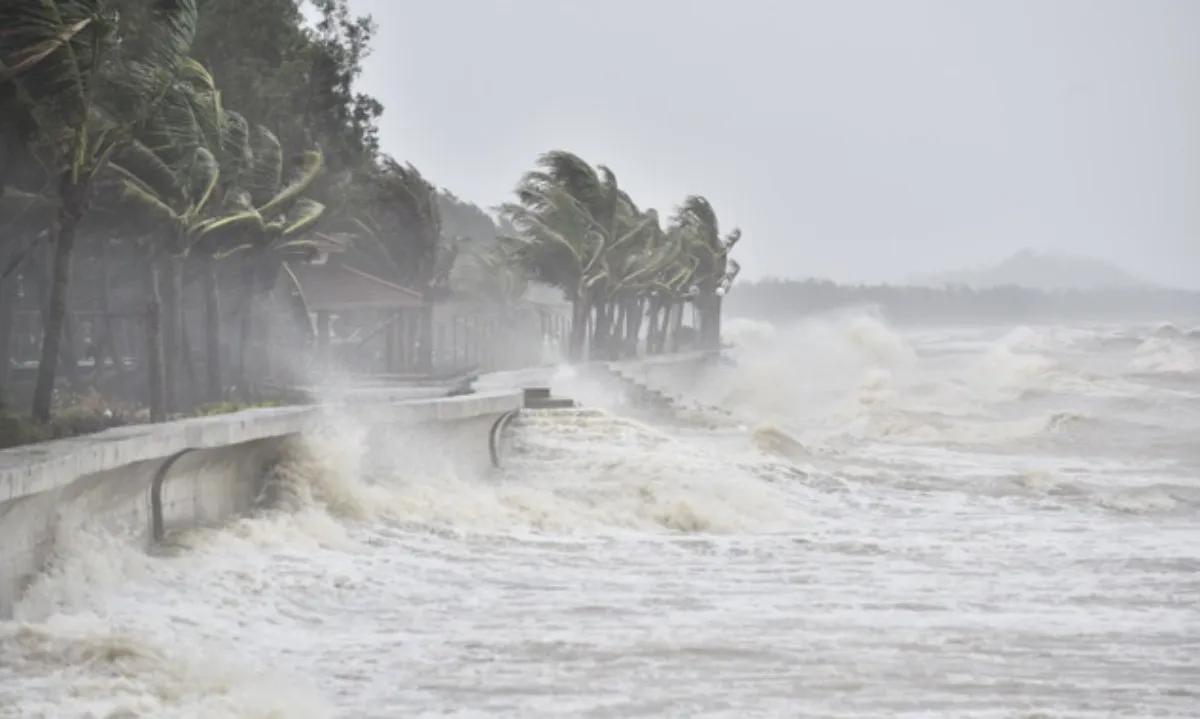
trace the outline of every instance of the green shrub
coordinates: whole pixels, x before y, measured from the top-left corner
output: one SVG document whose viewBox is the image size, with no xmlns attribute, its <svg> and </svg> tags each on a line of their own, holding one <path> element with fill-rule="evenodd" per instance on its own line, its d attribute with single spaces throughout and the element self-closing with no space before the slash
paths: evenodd
<svg viewBox="0 0 1200 719">
<path fill-rule="evenodd" d="M 51 421 L 45 424 L 38 424 L 28 417 L 11 412 L 8 408 L 0 408 L 0 449 L 90 434 L 114 427 L 140 423 L 148 421 L 148 412 L 133 405 L 109 401 L 97 392 L 92 390 L 79 394 L 64 394 L 56 397 Z"/>
</svg>

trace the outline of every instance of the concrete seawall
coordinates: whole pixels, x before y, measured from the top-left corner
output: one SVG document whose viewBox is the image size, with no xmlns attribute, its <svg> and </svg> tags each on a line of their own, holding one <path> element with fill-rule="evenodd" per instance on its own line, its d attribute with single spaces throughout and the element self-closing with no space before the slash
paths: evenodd
<svg viewBox="0 0 1200 719">
<path fill-rule="evenodd" d="M 715 372 L 719 372 L 723 362 L 719 353 L 712 351 L 694 351 L 620 360 L 611 362 L 595 361 L 575 364 L 573 368 L 577 376 L 598 380 L 620 377 L 669 393 L 687 392 L 703 382 Z M 543 387 L 555 385 L 562 366 L 544 366 L 520 370 L 493 373 L 480 378 L 475 384 L 476 388 L 523 387 Z"/>
<path fill-rule="evenodd" d="M 0 451 L 0 618 L 7 618 L 30 580 L 47 565 L 61 539 L 82 528 L 126 534 L 149 546 L 174 532 L 214 525 L 260 506 L 270 472 L 305 438 L 343 423 L 366 429 L 365 460 L 378 464 L 420 461 L 437 462 L 461 473 L 482 474 L 494 463 L 493 427 L 500 418 L 522 407 L 520 391 L 497 391 L 451 398 L 412 400 L 384 389 L 343 398 L 337 404 L 255 409 L 225 415 L 113 429 L 93 435 Z"/>
</svg>

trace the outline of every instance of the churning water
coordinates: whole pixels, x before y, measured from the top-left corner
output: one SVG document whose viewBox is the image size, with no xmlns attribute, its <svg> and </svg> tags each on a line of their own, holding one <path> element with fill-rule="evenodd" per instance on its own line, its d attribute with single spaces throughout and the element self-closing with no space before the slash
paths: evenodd
<svg viewBox="0 0 1200 719">
<path fill-rule="evenodd" d="M 184 538 L 171 552 L 149 556 L 113 538 L 78 536 L 19 607 L 19 621 L 0 625 L 0 716 L 11 717 L 663 717 L 1196 717 L 1200 703 L 1200 341 L 1170 327 L 1047 327 L 902 333 L 868 315 L 826 319 L 786 331 L 750 323 L 730 323 L 741 362 L 692 392 L 701 405 L 682 420 L 634 419 L 602 408 L 531 413 L 515 428 L 513 456 L 503 476 L 475 479 L 411 467 L 401 456 L 388 467 L 360 467 L 353 430 L 313 447 L 313 459 L 290 468 L 294 497 L 288 509 Z M 561 394 L 597 396 L 564 373 Z"/>
</svg>

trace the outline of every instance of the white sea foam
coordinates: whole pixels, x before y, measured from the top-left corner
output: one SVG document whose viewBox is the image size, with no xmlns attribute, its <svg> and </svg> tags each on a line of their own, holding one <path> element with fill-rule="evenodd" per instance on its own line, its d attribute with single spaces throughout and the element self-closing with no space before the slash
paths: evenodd
<svg viewBox="0 0 1200 719">
<path fill-rule="evenodd" d="M 488 478 L 461 477 L 417 448 L 399 447 L 389 462 L 362 463 L 362 431 L 344 417 L 279 474 L 286 501 L 272 512 L 180 538 L 152 556 L 119 536 L 64 536 L 56 563 L 28 592 L 15 621 L 0 625 L 0 717 L 102 717 L 693 716 L 720 717 L 846 716 L 1189 716 L 1200 700 L 1199 486 L 1200 457 L 1192 449 L 1200 415 L 1184 378 L 1167 387 L 1155 378 L 1179 372 L 1177 339 L 1143 328 L 1046 328 L 906 334 L 868 313 L 848 313 L 788 328 L 729 322 L 739 367 L 712 373 L 693 399 L 730 408 L 745 426 L 662 426 L 625 416 L 610 387 L 564 368 L 551 377 L 556 390 L 600 408 L 527 413 L 513 428 L 513 452 L 504 471 Z M 1134 343 L 1108 343 L 1117 333 L 1133 333 Z"/>
</svg>

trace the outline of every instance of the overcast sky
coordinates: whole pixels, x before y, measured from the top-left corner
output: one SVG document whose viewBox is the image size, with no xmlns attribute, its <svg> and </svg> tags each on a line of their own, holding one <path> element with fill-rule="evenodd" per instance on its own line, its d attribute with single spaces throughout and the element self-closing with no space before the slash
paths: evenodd
<svg viewBox="0 0 1200 719">
<path fill-rule="evenodd" d="M 611 167 L 639 204 L 670 210 L 688 193 L 708 196 L 725 225 L 745 231 L 738 253 L 748 276 L 822 276 L 845 281 L 901 280 L 913 274 L 993 263 L 1023 247 L 1084 253 L 1111 260 L 1158 282 L 1200 286 L 1200 0 L 352 0 L 357 9 L 374 15 L 380 30 L 361 86 L 386 104 L 381 135 L 386 152 L 417 165 L 432 180 L 485 207 L 506 200 L 517 180 L 541 152 L 561 147 Z"/>
</svg>

